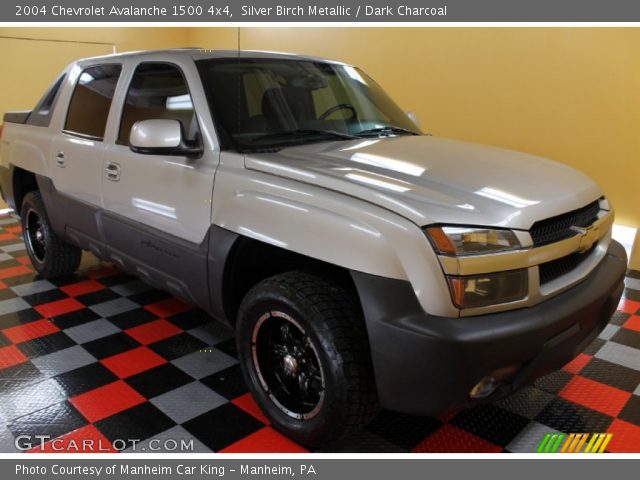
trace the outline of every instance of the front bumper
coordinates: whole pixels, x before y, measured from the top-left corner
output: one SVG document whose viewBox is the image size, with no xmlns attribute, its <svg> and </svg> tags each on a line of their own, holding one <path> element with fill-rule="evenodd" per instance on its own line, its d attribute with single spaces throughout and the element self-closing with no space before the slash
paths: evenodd
<svg viewBox="0 0 640 480">
<path fill-rule="evenodd" d="M 360 296 L 366 320 L 379 398 L 382 407 L 413 414 L 436 415 L 474 404 L 480 400 L 471 400 L 469 394 L 474 385 L 488 375 L 506 375 L 498 389 L 483 401 L 502 397 L 567 363 L 587 347 L 605 326 L 615 311 L 623 291 L 627 260 L 625 251 L 619 243 L 612 241 L 607 254 L 595 270 L 579 284 L 557 296 L 533 307 L 474 317 L 450 318 L 432 316 L 422 311 L 410 283 L 354 272 L 352 275 Z"/>
</svg>

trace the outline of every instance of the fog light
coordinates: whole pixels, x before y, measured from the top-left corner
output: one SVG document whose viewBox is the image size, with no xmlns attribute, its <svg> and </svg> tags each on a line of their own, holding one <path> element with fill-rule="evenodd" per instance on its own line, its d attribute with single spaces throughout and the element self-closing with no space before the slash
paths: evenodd
<svg viewBox="0 0 640 480">
<path fill-rule="evenodd" d="M 528 292 L 528 276 L 526 268 L 512 271 L 470 276 L 449 276 L 448 279 L 453 302 L 458 308 L 472 308 L 511 302 L 524 299 Z"/>
<path fill-rule="evenodd" d="M 472 388 L 469 394 L 471 398 L 484 398 L 492 394 L 498 386 L 499 382 L 492 376 L 485 377 Z"/>
</svg>

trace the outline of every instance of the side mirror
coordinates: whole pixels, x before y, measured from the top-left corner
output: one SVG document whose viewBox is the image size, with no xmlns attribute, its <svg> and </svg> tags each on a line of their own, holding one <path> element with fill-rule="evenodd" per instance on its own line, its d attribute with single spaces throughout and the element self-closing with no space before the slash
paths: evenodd
<svg viewBox="0 0 640 480">
<path fill-rule="evenodd" d="M 411 111 L 406 113 L 408 114 L 407 115 L 412 122 L 416 125 L 416 127 L 420 128 L 420 121 L 416 113 Z"/>
<path fill-rule="evenodd" d="M 131 150 L 137 153 L 144 154 L 167 155 L 174 155 L 192 157 L 196 157 L 202 154 L 202 147 L 198 145 L 191 145 L 185 141 L 182 131 L 182 125 L 178 120 L 168 119 L 150 119 L 136 122 L 131 129 L 129 142 Z"/>
</svg>

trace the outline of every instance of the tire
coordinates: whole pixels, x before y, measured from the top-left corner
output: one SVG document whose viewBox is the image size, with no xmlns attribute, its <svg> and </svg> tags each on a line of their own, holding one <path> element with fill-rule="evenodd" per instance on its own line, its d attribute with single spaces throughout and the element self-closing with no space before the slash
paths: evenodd
<svg viewBox="0 0 640 480">
<path fill-rule="evenodd" d="M 267 279 L 259 283 L 248 292 L 240 306 L 236 328 L 237 349 L 244 376 L 254 397 L 274 427 L 295 441 L 308 447 L 318 447 L 336 440 L 368 423 L 378 413 L 378 404 L 366 328 L 357 298 L 334 284 L 318 276 L 302 272 L 288 272 Z"/>
<path fill-rule="evenodd" d="M 40 191 L 31 191 L 25 195 L 21 209 L 21 221 L 23 235 L 28 255 L 35 270 L 42 278 L 51 278 L 71 273 L 77 270 L 81 260 L 82 250 L 65 242 L 55 233 L 50 225 Z"/>
</svg>

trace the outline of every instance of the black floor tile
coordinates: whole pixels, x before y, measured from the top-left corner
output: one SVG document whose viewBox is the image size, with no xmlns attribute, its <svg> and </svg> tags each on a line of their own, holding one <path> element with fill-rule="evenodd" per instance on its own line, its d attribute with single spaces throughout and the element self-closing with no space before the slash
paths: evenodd
<svg viewBox="0 0 640 480">
<path fill-rule="evenodd" d="M 580 432 L 606 432 L 613 419 L 610 417 L 601 413 L 573 403 L 558 397 L 551 401 L 541 412 L 536 418 L 537 421 L 551 428 L 565 433 Z"/>
<path fill-rule="evenodd" d="M 29 385 L 41 382 L 47 378 L 30 362 L 25 362 L 6 368 L 0 370 L 0 393 L 5 394 L 10 394 L 15 391 L 22 389 Z"/>
<path fill-rule="evenodd" d="M 42 316 L 38 312 L 31 308 L 23 310 L 6 314 L 0 316 L 0 324 L 3 329 L 28 323 L 33 321 L 42 319 Z"/>
<path fill-rule="evenodd" d="M 220 450 L 253 433 L 265 426 L 252 416 L 246 413 L 231 403 L 228 403 L 186 422 L 183 427 L 209 448 L 215 451 Z"/>
<path fill-rule="evenodd" d="M 121 298 L 118 294 L 106 288 L 90 293 L 82 295 L 76 297 L 76 300 L 87 306 L 90 306 L 105 302 L 119 298 Z"/>
<path fill-rule="evenodd" d="M 206 343 L 185 332 L 149 345 L 148 348 L 149 348 L 168 360 L 172 360 L 194 352 L 207 347 Z"/>
<path fill-rule="evenodd" d="M 406 450 L 410 450 L 441 426 L 442 422 L 434 418 L 414 416 L 396 412 L 383 411 L 366 427 L 369 431 L 390 442 L 401 447 Z"/>
<path fill-rule="evenodd" d="M 627 403 L 623 409 L 617 416 L 621 419 L 640 427 L 640 396 L 633 395 Z"/>
<path fill-rule="evenodd" d="M 152 369 L 151 369 L 128 378 L 125 381 L 132 387 L 146 398 L 150 399 L 194 381 L 192 377 L 170 363 L 168 363 Z"/>
<path fill-rule="evenodd" d="M 16 419 L 7 426 L 16 438 L 21 435 L 26 435 L 30 437 L 30 441 L 37 442 L 35 435 L 45 435 L 54 438 L 63 435 L 79 428 L 87 424 L 86 420 L 82 416 L 69 402 L 65 401 L 45 408 Z"/>
<path fill-rule="evenodd" d="M 568 382 L 573 378 L 573 375 L 562 370 L 558 370 L 536 380 L 534 384 L 537 388 L 555 395 L 556 394 L 565 387 Z"/>
<path fill-rule="evenodd" d="M 101 317 L 90 309 L 84 309 L 57 316 L 51 319 L 52 322 L 61 329 L 66 329 L 85 324 L 100 318 Z"/>
<path fill-rule="evenodd" d="M 145 440 L 175 426 L 175 422 L 168 417 L 152 404 L 145 402 L 134 407 L 99 421 L 95 423 L 96 428 L 111 441 L 118 440 L 125 441 L 130 447 L 133 440 Z"/>
<path fill-rule="evenodd" d="M 612 336 L 611 341 L 636 349 L 640 349 L 640 332 L 633 330 L 625 328 L 621 328 Z"/>
<path fill-rule="evenodd" d="M 61 300 L 69 296 L 59 289 L 52 289 L 46 291 L 24 296 L 22 298 L 28 303 L 32 306 L 36 306 Z"/>
<path fill-rule="evenodd" d="M 112 316 L 108 317 L 108 320 L 119 328 L 123 330 L 144 324 L 157 319 L 158 317 L 147 310 L 143 308 L 137 308 Z"/>
<path fill-rule="evenodd" d="M 28 358 L 33 358 L 62 350 L 76 345 L 76 343 L 63 332 L 58 332 L 53 334 L 41 337 L 19 344 L 18 347 Z"/>
<path fill-rule="evenodd" d="M 169 321 L 183 330 L 189 330 L 196 327 L 204 325 L 214 320 L 202 310 L 197 309 L 193 309 L 171 316 Z"/>
<path fill-rule="evenodd" d="M 141 344 L 125 333 L 121 332 L 83 344 L 83 347 L 96 358 L 100 360 L 128 351 L 141 346 Z"/>
<path fill-rule="evenodd" d="M 452 424 L 466 431 L 500 446 L 504 447 L 524 428 L 528 425 L 530 419 L 501 408 L 495 405 L 489 404 L 466 410 L 455 416 L 451 421 Z"/>
<path fill-rule="evenodd" d="M 205 378 L 200 381 L 213 390 L 230 400 L 238 397 L 248 392 L 249 391 L 239 365 L 237 364 Z"/>
<path fill-rule="evenodd" d="M 597 358 L 593 358 L 580 372 L 580 375 L 607 385 L 630 392 L 633 392 L 640 384 L 640 371 L 635 370 Z"/>
<path fill-rule="evenodd" d="M 172 297 L 166 292 L 158 290 L 149 290 L 144 292 L 143 292 L 129 296 L 128 299 L 140 305 L 147 305 L 161 301 Z"/>
<path fill-rule="evenodd" d="M 117 376 L 99 362 L 90 364 L 54 377 L 58 384 L 66 393 L 69 398 L 76 396 L 94 389 L 108 384 L 118 380 Z"/>
</svg>

